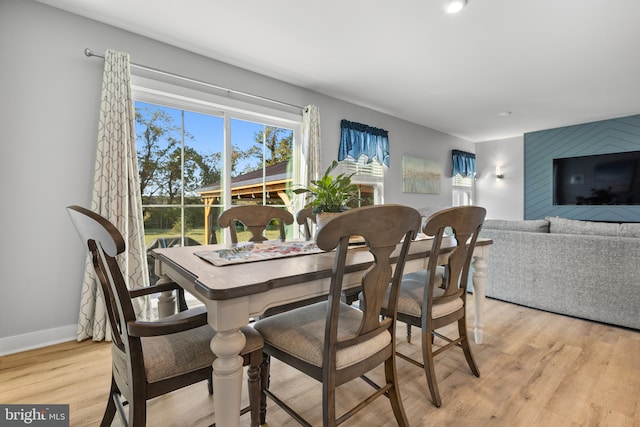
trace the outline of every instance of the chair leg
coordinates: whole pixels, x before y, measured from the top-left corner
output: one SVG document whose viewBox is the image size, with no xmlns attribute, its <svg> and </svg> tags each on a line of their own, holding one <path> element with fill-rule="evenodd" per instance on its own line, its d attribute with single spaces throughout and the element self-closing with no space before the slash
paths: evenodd
<svg viewBox="0 0 640 427">
<path fill-rule="evenodd" d="M 250 357 L 250 363 L 248 369 L 248 381 L 247 379 L 251 419 L 251 427 L 259 427 L 260 425 L 261 398 L 262 392 L 261 387 L 262 383 L 260 374 L 261 370 L 261 366 L 263 359 L 261 350 L 253 352 Z"/>
<path fill-rule="evenodd" d="M 129 427 L 142 427 L 146 426 L 146 398 L 144 394 L 138 391 L 137 393 L 134 389 L 132 398 L 129 404 Z"/>
<path fill-rule="evenodd" d="M 107 427 L 111 426 L 113 420 L 117 409 L 114 399 L 116 394 L 120 394 L 114 379 L 112 378 L 108 401 L 102 420 L 100 426 L 103 427 Z"/>
<path fill-rule="evenodd" d="M 266 407 L 267 407 L 265 390 L 269 389 L 270 375 L 270 357 L 267 353 L 263 353 L 263 358 L 262 363 L 260 367 L 260 384 L 261 382 L 260 391 L 260 423 L 261 425 L 266 423 Z"/>
<path fill-rule="evenodd" d="M 329 378 L 329 380 L 323 380 L 323 426 L 336 426 L 336 416 L 335 397 L 336 393 L 335 386 L 335 378 Z"/>
<path fill-rule="evenodd" d="M 464 317 L 458 321 L 458 328 L 459 336 L 463 338 L 461 344 L 465 357 L 470 368 L 474 376 L 479 377 L 480 373 L 470 348 L 467 332 L 465 319 Z"/>
<path fill-rule="evenodd" d="M 411 343 L 411 324 L 407 323 L 406 326 L 406 335 L 407 343 Z"/>
<path fill-rule="evenodd" d="M 423 359 L 425 375 L 432 399 L 433 403 L 436 407 L 440 407 L 441 403 L 435 370 L 433 352 L 433 336 L 430 330 L 426 332 L 424 328 L 422 334 L 422 339 Z"/>
<path fill-rule="evenodd" d="M 388 392 L 388 397 L 390 401 L 394 415 L 399 427 L 408 427 L 409 423 L 403 406 L 398 386 L 396 362 L 395 356 L 385 361 L 385 378 L 387 383 L 393 384 L 393 387 Z"/>
</svg>

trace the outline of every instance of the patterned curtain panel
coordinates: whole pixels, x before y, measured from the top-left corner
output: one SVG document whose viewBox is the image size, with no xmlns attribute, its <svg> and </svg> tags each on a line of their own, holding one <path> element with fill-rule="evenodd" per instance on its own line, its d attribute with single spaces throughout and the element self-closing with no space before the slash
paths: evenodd
<svg viewBox="0 0 640 427">
<path fill-rule="evenodd" d="M 363 155 L 367 157 L 367 163 L 371 163 L 374 159 L 381 165 L 390 166 L 390 155 L 388 135 L 388 131 L 363 124 L 342 120 L 341 123 L 341 139 L 339 148 L 338 159 L 340 161 L 350 158 L 357 160 Z"/>
<path fill-rule="evenodd" d="M 452 150 L 452 177 L 458 174 L 465 178 L 475 178 L 476 174 L 476 159 L 475 154 L 458 150 Z"/>
<path fill-rule="evenodd" d="M 107 50 L 105 54 L 105 59 L 97 144 L 97 148 L 91 209 L 111 221 L 123 235 L 126 242 L 126 249 L 118 260 L 129 288 L 148 286 L 148 270 L 146 258 L 140 189 L 138 174 L 134 124 L 134 109 L 131 95 L 129 54 Z M 111 339 L 103 297 L 90 257 L 88 256 L 82 290 L 77 336 L 78 341 L 90 338 L 96 341 Z M 138 305 L 134 307 L 140 319 L 148 319 L 150 312 L 149 299 L 136 298 Z"/>
<path fill-rule="evenodd" d="M 310 181 L 318 179 L 320 175 L 321 162 L 320 153 L 321 142 L 320 127 L 320 115 L 318 107 L 314 105 L 309 105 L 303 109 L 302 118 L 302 141 L 300 151 L 300 184 L 305 187 L 309 185 Z M 297 200 L 296 210 L 301 209 L 304 204 L 304 196 L 299 196 Z"/>
</svg>

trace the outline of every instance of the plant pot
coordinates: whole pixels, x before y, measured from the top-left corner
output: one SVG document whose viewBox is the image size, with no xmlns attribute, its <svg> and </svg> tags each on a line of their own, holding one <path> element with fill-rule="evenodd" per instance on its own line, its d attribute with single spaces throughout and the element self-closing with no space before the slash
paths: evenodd
<svg viewBox="0 0 640 427">
<path fill-rule="evenodd" d="M 341 212 L 321 212 L 317 214 L 316 215 L 316 232 L 321 229 L 324 225 L 328 221 L 334 217 L 341 214 Z"/>
</svg>

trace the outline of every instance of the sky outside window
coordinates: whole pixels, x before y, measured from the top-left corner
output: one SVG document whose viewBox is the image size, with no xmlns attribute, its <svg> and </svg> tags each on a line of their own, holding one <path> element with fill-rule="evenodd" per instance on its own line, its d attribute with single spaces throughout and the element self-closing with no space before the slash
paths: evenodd
<svg viewBox="0 0 640 427">
<path fill-rule="evenodd" d="M 139 154 L 144 151 L 144 138 L 139 138 L 147 129 L 148 125 L 153 119 L 154 114 L 162 115 L 162 120 L 155 120 L 154 125 L 164 127 L 166 133 L 156 141 L 158 151 L 164 149 L 172 140 L 175 144 L 174 149 L 179 148 L 182 138 L 182 126 L 184 113 L 184 138 L 185 150 L 193 150 L 217 167 L 220 172 L 222 167 L 222 154 L 224 150 L 224 121 L 222 117 L 141 102 L 135 102 L 136 110 L 142 117 L 142 123 L 136 120 L 135 127 Z M 231 119 L 231 131 L 232 145 L 241 152 L 246 152 L 256 145 L 256 135 L 263 131 L 264 124 L 236 119 Z M 232 174 L 234 176 L 244 173 L 249 169 L 254 170 L 259 167 L 259 158 L 254 157 L 239 160 Z M 195 182 L 189 182 L 190 176 L 185 175 L 185 186 L 192 189 L 197 186 Z M 148 196 L 153 189 L 147 187 L 149 191 L 145 191 Z M 205 181 L 201 184 L 209 185 L 213 183 Z M 185 152 L 185 158 L 190 157 Z"/>
</svg>

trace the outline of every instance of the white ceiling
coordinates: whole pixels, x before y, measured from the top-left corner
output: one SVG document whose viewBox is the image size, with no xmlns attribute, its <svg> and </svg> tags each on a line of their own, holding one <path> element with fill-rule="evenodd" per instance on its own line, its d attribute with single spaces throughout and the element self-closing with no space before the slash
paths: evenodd
<svg viewBox="0 0 640 427">
<path fill-rule="evenodd" d="M 476 142 L 510 137 L 533 131 L 611 118 L 640 114 L 640 0 L 469 0 L 468 6 L 458 15 L 447 15 L 442 11 L 443 0 L 319 0 L 244 0 L 240 1 L 182 0 L 38 0 L 57 7 L 206 56 L 331 96 Z"/>
</svg>

